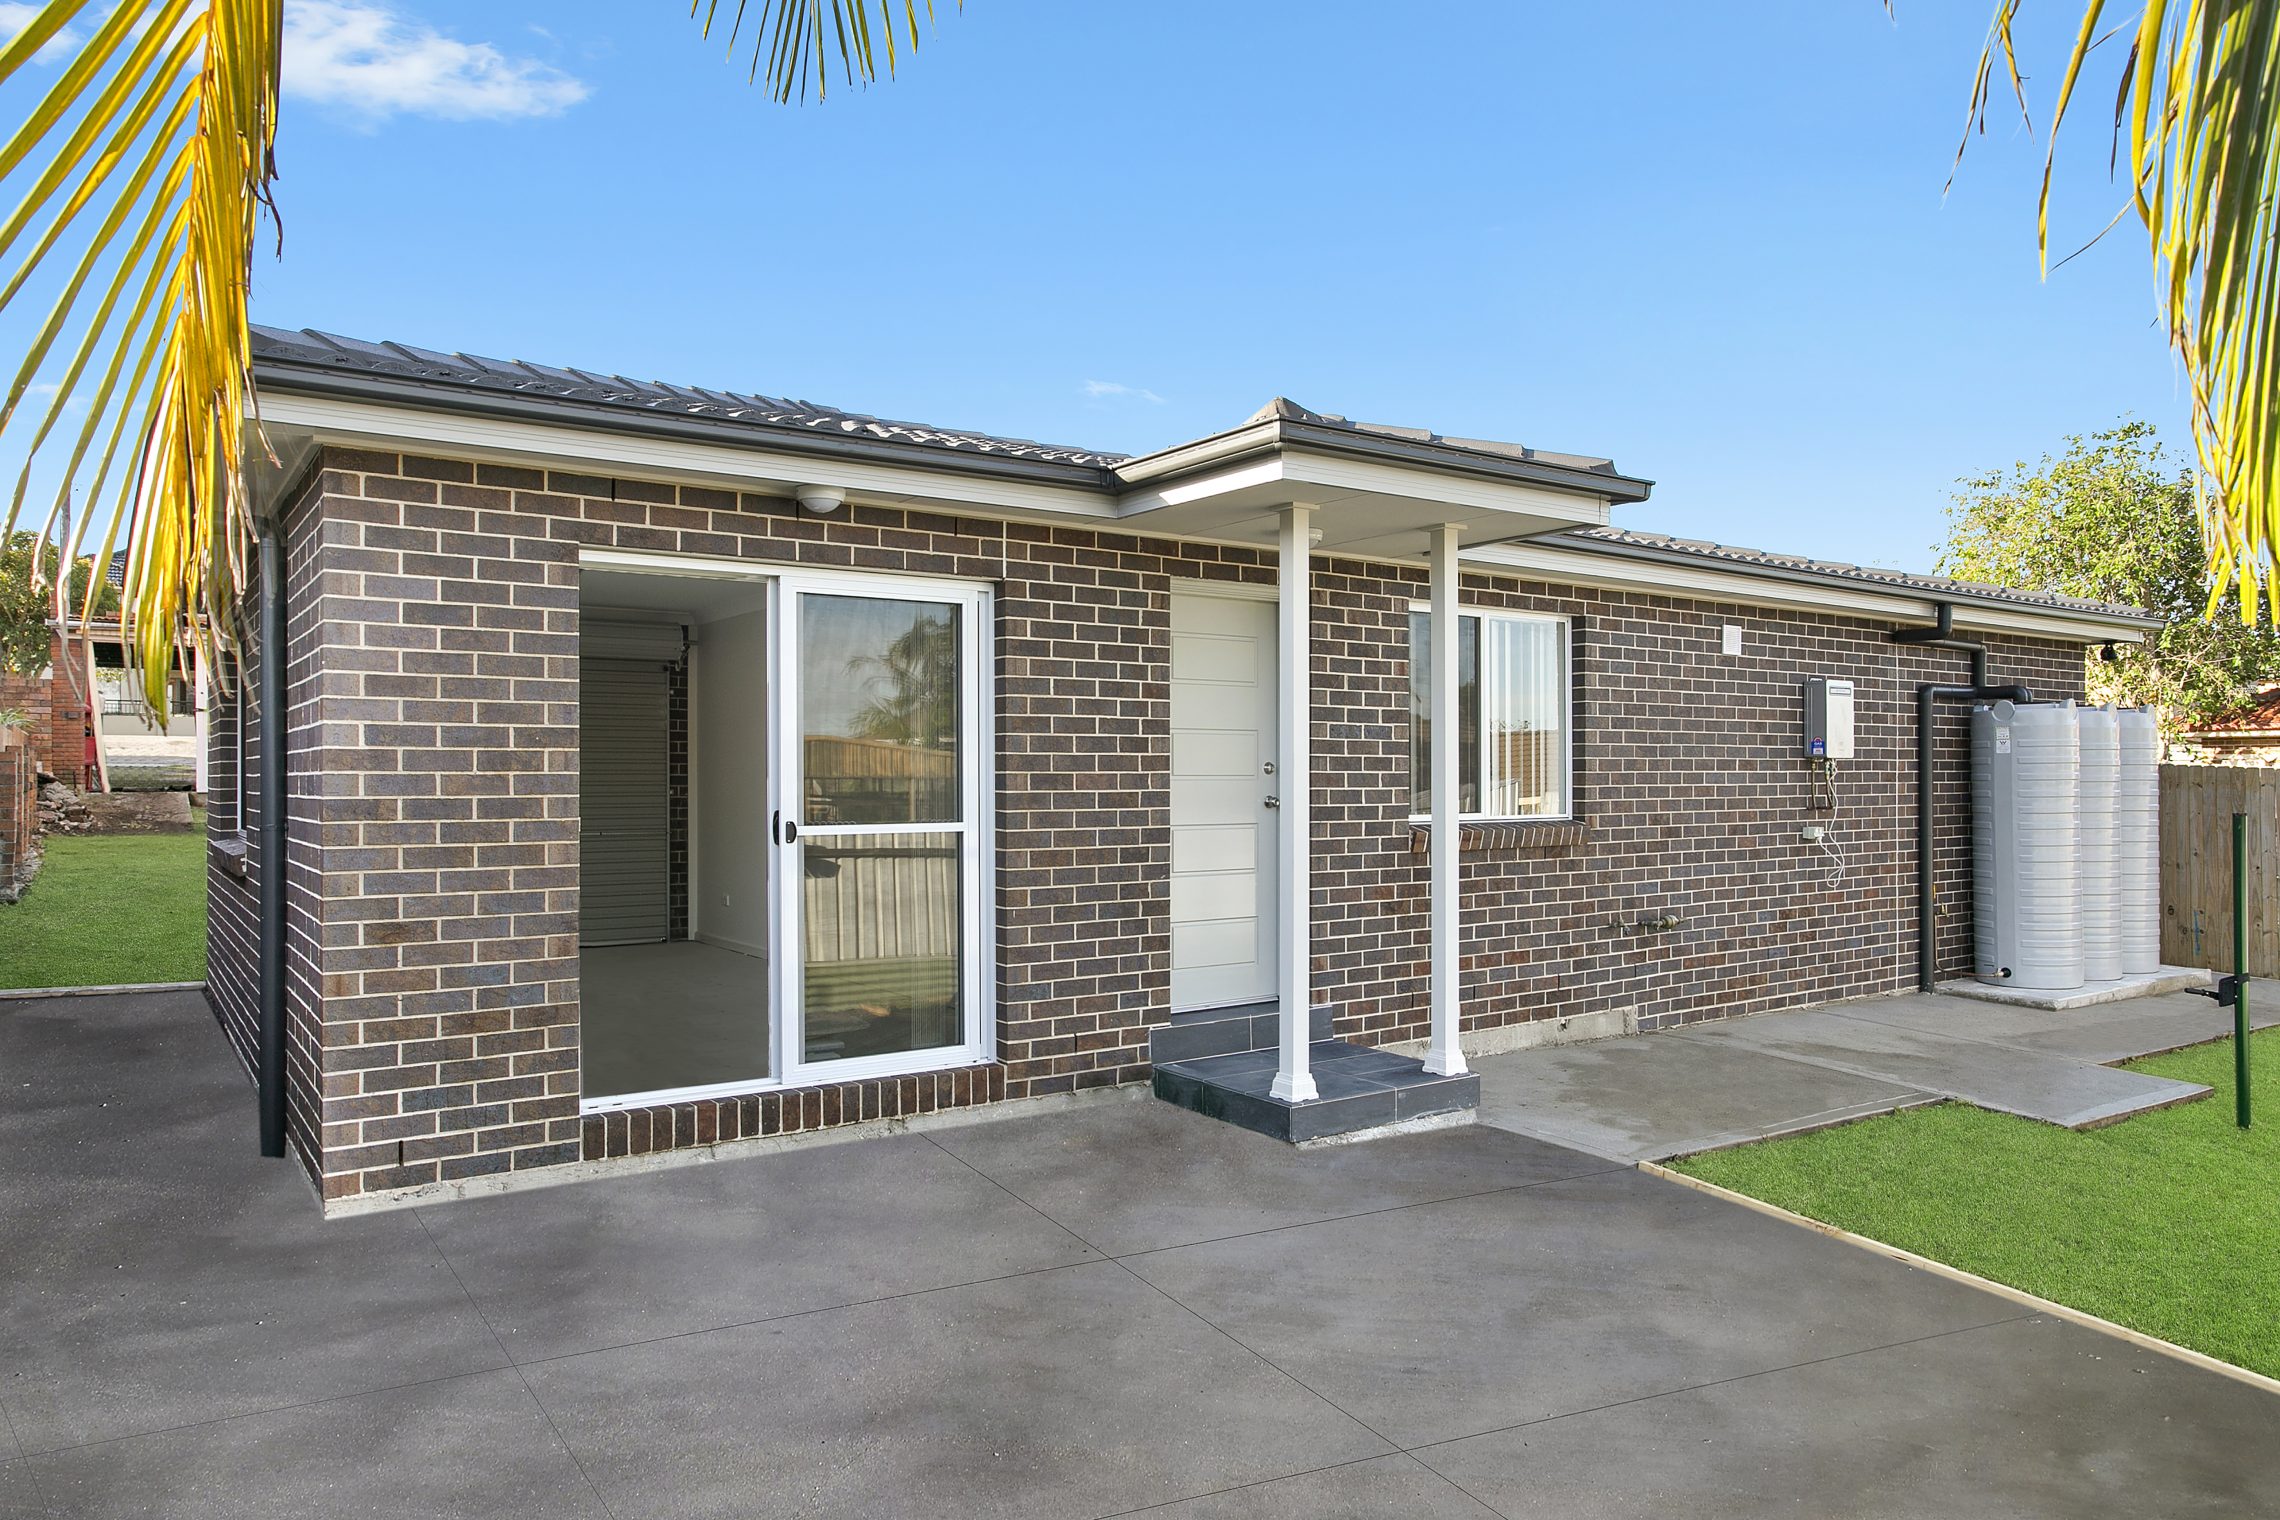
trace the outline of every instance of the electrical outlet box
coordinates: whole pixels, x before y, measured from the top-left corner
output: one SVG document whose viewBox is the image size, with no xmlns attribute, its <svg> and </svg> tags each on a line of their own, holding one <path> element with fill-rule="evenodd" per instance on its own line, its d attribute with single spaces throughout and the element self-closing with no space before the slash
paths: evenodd
<svg viewBox="0 0 2280 1520">
<path fill-rule="evenodd" d="M 1855 688 L 1849 678 L 1815 677 L 1803 682 L 1804 733 L 1804 754 L 1812 759 L 1849 760 L 1854 757 L 1854 726 Z"/>
<path fill-rule="evenodd" d="M 1820 843 L 1825 837 L 1825 828 L 1818 824 L 1808 824 L 1801 827 L 1799 836 L 1801 841 L 1807 843 Z"/>
</svg>

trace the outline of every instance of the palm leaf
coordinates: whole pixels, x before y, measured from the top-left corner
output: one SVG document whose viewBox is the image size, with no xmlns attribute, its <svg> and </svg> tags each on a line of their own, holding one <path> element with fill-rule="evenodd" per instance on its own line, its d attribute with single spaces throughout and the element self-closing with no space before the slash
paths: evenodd
<svg viewBox="0 0 2280 1520">
<path fill-rule="evenodd" d="M 50 444 L 69 445 L 57 498 L 46 510 L 42 538 L 72 519 L 64 560 L 77 559 L 92 525 L 100 524 L 105 560 L 123 533 L 129 556 L 122 611 L 130 629 L 128 656 L 146 701 L 159 713 L 178 639 L 229 640 L 250 523 L 243 460 L 249 392 L 247 294 L 256 218 L 271 179 L 282 31 L 282 0 L 125 0 L 107 12 L 86 0 L 52 0 L 0 54 L 0 79 L 23 87 L 22 67 L 77 19 L 102 14 L 0 151 L 0 171 L 29 180 L 23 200 L 0 225 L 0 311 L 37 289 L 53 292 L 0 402 L 0 428 L 9 427 L 29 399 L 48 391 L 1 526 L 12 527 L 24 509 L 35 461 Z M 83 512 L 64 512 L 77 471 L 101 437 L 97 479 Z M 88 412 L 74 427 L 61 428 L 75 404 Z"/>
<path fill-rule="evenodd" d="M 100 523 L 99 570 L 123 539 L 128 553 L 122 612 L 142 696 L 163 722 L 165 681 L 179 641 L 195 640 L 211 655 L 232 642 L 252 531 L 245 453 L 253 410 L 247 301 L 257 217 L 269 201 L 282 60 L 284 0 L 49 0 L 0 51 L 0 87 L 27 92 L 26 66 L 78 26 L 88 30 L 0 147 L 0 178 L 28 186 L 0 227 L 0 313 L 37 290 L 49 301 L 0 401 L 0 433 L 38 409 L 0 526 L 3 534 L 27 511 L 36 462 L 67 447 L 57 493 L 40 514 L 42 540 L 62 532 L 61 562 L 75 561 Z M 752 71 L 779 101 L 824 97 L 830 56 L 850 83 L 872 81 L 918 45 L 920 0 L 825 0 L 739 0 L 725 22 L 733 51 L 751 22 Z M 71 491 L 90 459 L 96 474 L 81 511 L 71 511 Z M 717 0 L 692 0 L 709 37 L 724 8 Z M 76 428 L 64 426 L 74 406 L 86 409 Z"/>
<path fill-rule="evenodd" d="M 2190 387 L 2209 592 L 2206 615 L 2214 617 L 2230 593 L 2244 622 L 2279 621 L 2280 485 L 2280 236 L 2280 7 L 2267 0 L 2146 0 L 2136 20 L 2102 36 L 2103 0 L 2088 0 L 2052 114 L 2050 154 L 2088 59 L 2105 42 L 2127 36 L 2114 114 L 2115 164 L 2127 166 L 2130 202 L 2147 234 L 2156 269 L 2156 305 Z M 1972 94 L 1971 121 L 1982 120 L 1998 55 L 2018 80 L 2012 28 L 2022 0 L 1998 0 Z M 2038 208 L 2040 245 L 2048 267 L 2051 171 L 2047 157 Z"/>
<path fill-rule="evenodd" d="M 921 0 L 877 0 L 877 24 L 866 0 L 739 0 L 725 8 L 721 0 L 692 0 L 691 17 L 702 15 L 702 34 L 710 38 L 726 9 L 729 51 L 736 53 L 751 11 L 751 80 L 765 79 L 767 89 L 778 103 L 826 97 L 828 85 L 827 52 L 836 56 L 848 85 L 876 81 L 882 60 L 888 77 L 894 76 L 899 51 L 916 53 Z M 929 26 L 933 21 L 932 0 L 925 0 L 923 11 Z"/>
</svg>

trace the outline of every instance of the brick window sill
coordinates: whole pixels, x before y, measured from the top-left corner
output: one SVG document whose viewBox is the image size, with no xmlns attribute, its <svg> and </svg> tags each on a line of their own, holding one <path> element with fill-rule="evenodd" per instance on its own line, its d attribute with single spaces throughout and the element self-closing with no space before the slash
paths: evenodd
<svg viewBox="0 0 2280 1520">
<path fill-rule="evenodd" d="M 209 838 L 209 857 L 224 873 L 243 880 L 248 875 L 248 855 L 246 841 L 240 837 Z"/>
<path fill-rule="evenodd" d="M 1536 856 L 1577 852 L 1590 841 L 1590 824 L 1583 819 L 1567 820 L 1521 820 L 1466 822 L 1460 825 L 1459 850 L 1461 855 Z M 1429 855 L 1432 831 L 1430 824 L 1411 823 L 1410 854 L 1417 856 Z"/>
</svg>

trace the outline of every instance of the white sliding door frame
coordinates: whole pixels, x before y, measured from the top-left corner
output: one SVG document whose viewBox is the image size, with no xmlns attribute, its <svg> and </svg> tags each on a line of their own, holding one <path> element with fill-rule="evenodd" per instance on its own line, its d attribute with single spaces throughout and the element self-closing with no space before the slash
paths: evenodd
<svg viewBox="0 0 2280 1520">
<path fill-rule="evenodd" d="M 997 728 L 994 705 L 994 599 L 987 585 L 970 581 L 842 572 L 653 552 L 588 549 L 580 553 L 581 566 L 667 576 L 758 581 L 768 584 L 767 688 L 757 696 L 770 704 L 769 741 L 761 760 L 769 814 L 796 820 L 803 764 L 798 726 L 797 609 L 802 592 L 956 604 L 962 612 L 959 824 L 834 826 L 825 832 L 853 837 L 861 833 L 960 833 L 961 1041 L 956 1045 L 817 1063 L 800 1059 L 800 973 L 804 962 L 796 885 L 804 868 L 801 843 L 780 845 L 765 834 L 748 845 L 773 854 L 768 880 L 767 1005 L 771 1076 L 581 1099 L 581 1113 L 596 1113 L 952 1069 L 992 1061 L 997 1057 L 995 805 Z M 716 692 L 733 684 L 735 673 L 714 665 L 702 677 Z"/>
<path fill-rule="evenodd" d="M 970 583 L 897 577 L 788 572 L 779 579 L 772 632 L 777 746 L 771 811 L 779 821 L 774 913 L 775 1035 L 782 1086 L 916 1074 L 984 1062 L 994 1057 L 994 807 L 995 773 L 990 591 Z M 809 825 L 802 820 L 805 764 L 800 682 L 800 609 L 806 596 L 869 598 L 955 606 L 960 614 L 959 820 L 954 822 Z M 822 1061 L 805 1059 L 805 925 L 800 891 L 810 835 L 847 839 L 915 834 L 955 834 L 961 839 L 958 871 L 961 1039 L 954 1045 Z M 786 838 L 781 825 L 797 821 L 796 835 Z"/>
</svg>

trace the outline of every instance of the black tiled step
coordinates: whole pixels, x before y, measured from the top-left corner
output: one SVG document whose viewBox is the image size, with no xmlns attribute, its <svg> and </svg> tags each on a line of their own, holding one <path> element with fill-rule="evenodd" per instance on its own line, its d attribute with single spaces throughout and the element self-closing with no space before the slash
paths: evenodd
<svg viewBox="0 0 2280 1520">
<path fill-rule="evenodd" d="M 1173 1015 L 1170 1023 L 1155 1030 L 1151 1037 L 1151 1062 L 1158 1065 L 1275 1046 L 1279 1040 L 1279 1008 L 1273 1001 Z M 1310 1038 L 1317 1042 L 1331 1039 L 1332 1008 L 1326 1003 L 1312 1008 Z"/>
<path fill-rule="evenodd" d="M 1271 1097 L 1270 1089 L 1279 1062 L 1273 1049 L 1250 1050 L 1157 1064 L 1153 1080 L 1156 1096 L 1197 1112 L 1291 1142 L 1321 1139 L 1436 1115 L 1466 1111 L 1478 1106 L 1478 1075 L 1436 1076 L 1426 1072 L 1419 1060 L 1341 1041 L 1319 1039 L 1311 1047 L 1311 1067 L 1319 1097 L 1298 1105 Z"/>
</svg>

